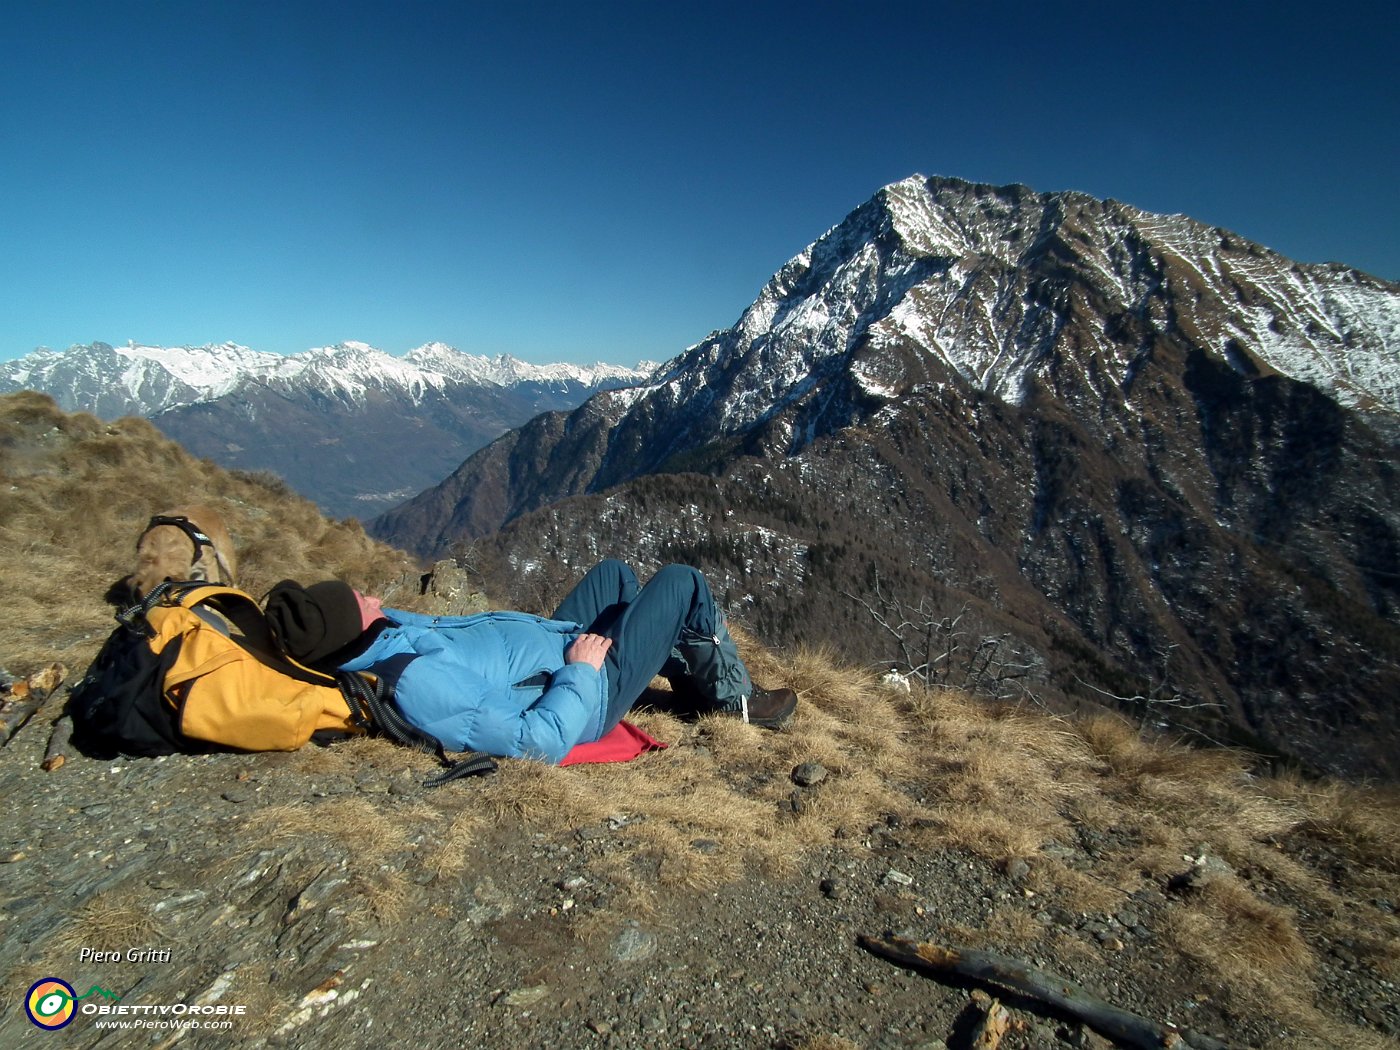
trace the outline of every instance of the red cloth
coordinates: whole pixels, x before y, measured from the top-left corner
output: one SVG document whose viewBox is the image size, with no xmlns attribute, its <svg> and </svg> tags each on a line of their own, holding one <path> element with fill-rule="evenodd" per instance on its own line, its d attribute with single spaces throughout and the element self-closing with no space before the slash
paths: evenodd
<svg viewBox="0 0 1400 1050">
<path fill-rule="evenodd" d="M 561 762 L 560 766 L 597 763 L 629 761 L 647 751 L 665 749 L 668 745 L 655 739 L 631 723 L 622 721 L 596 741 L 578 744 L 568 752 Z"/>
</svg>

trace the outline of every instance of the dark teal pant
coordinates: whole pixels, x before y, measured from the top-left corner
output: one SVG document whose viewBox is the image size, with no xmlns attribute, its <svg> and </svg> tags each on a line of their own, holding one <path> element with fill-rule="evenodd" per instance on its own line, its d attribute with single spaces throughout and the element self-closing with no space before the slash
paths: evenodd
<svg viewBox="0 0 1400 1050">
<path fill-rule="evenodd" d="M 691 566 L 667 564 L 642 587 L 632 569 L 620 560 L 607 559 L 592 568 L 555 611 L 553 618 L 581 623 L 588 632 L 605 636 L 614 642 L 604 662 L 609 684 L 609 703 L 604 730 L 610 729 L 625 716 L 657 674 L 683 678 L 715 708 L 738 707 L 740 694 L 748 696 L 753 687 L 730 638 L 704 575 Z M 673 651 L 683 659 L 673 661 Z"/>
</svg>

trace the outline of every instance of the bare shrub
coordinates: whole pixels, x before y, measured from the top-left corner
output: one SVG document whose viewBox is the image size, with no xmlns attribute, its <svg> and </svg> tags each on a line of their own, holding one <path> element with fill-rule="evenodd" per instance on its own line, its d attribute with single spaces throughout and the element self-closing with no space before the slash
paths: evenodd
<svg viewBox="0 0 1400 1050">
<path fill-rule="evenodd" d="M 885 589 L 877 571 L 869 588 L 871 597 L 842 592 L 848 598 L 862 606 L 874 624 L 894 642 L 902 655 L 894 670 L 930 688 L 953 689 L 996 700 L 1034 700 L 1033 684 L 1044 679 L 1044 663 L 1037 653 L 1005 632 L 997 632 L 982 624 L 968 603 L 949 609 L 925 596 L 913 607 Z"/>
</svg>

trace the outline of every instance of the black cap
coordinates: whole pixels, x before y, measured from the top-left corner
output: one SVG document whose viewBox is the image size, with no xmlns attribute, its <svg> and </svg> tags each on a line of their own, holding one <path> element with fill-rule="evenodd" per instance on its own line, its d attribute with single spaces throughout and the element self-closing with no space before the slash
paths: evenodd
<svg viewBox="0 0 1400 1050">
<path fill-rule="evenodd" d="M 363 632 L 361 609 L 353 589 L 343 581 L 332 580 L 320 582 L 304 588 L 296 581 L 284 580 L 272 588 L 264 608 L 273 637 L 289 655 L 305 664 L 316 664 L 354 642 Z"/>
</svg>

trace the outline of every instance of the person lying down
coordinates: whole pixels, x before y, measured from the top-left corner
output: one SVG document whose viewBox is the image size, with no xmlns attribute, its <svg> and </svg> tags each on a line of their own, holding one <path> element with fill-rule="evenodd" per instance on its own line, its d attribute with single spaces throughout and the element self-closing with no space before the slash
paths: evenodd
<svg viewBox="0 0 1400 1050">
<path fill-rule="evenodd" d="M 291 656 L 316 669 L 367 672 L 391 684 L 396 704 L 406 720 L 450 749 L 561 763 L 575 746 L 597 741 L 616 727 L 658 674 L 697 706 L 772 730 L 785 726 L 795 710 L 798 696 L 790 689 L 760 689 L 751 681 L 704 575 L 689 565 L 667 564 L 642 587 L 632 569 L 619 560 L 604 560 L 589 571 L 549 618 L 508 610 L 458 617 L 436 617 L 384 607 L 339 580 L 303 586 L 285 580 L 270 591 L 265 610 L 274 637 Z"/>
</svg>

